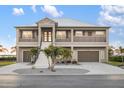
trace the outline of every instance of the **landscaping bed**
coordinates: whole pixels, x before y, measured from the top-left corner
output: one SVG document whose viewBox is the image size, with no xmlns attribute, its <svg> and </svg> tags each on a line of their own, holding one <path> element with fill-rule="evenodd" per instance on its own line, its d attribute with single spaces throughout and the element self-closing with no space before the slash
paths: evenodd
<svg viewBox="0 0 124 93">
<path fill-rule="evenodd" d="M 124 66 L 124 62 L 111 61 L 110 61 L 106 63 L 111 65 L 121 67 L 119 66 Z"/>
<path fill-rule="evenodd" d="M 20 69 L 14 70 L 15 73 L 27 75 L 82 75 L 89 72 L 89 71 L 85 69 L 81 69 L 67 68 L 56 68 L 56 72 L 53 72 L 49 70 L 46 68 L 36 68 L 34 69 L 29 68 L 25 69 Z"/>
<path fill-rule="evenodd" d="M 15 64 L 17 62 L 7 61 L 0 61 L 0 67 L 3 66 L 12 65 L 10 64 Z"/>
</svg>

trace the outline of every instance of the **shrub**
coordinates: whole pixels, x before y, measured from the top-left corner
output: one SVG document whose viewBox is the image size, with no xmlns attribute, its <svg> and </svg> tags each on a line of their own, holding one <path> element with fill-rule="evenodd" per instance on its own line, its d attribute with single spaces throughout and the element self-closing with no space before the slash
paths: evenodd
<svg viewBox="0 0 124 93">
<path fill-rule="evenodd" d="M 16 57 L 14 56 L 1 56 L 0 59 L 0 61 L 16 61 Z"/>
<path fill-rule="evenodd" d="M 109 58 L 110 61 L 122 62 L 122 57 L 120 56 L 112 56 L 110 57 Z M 124 55 L 123 58 L 124 60 Z"/>
</svg>

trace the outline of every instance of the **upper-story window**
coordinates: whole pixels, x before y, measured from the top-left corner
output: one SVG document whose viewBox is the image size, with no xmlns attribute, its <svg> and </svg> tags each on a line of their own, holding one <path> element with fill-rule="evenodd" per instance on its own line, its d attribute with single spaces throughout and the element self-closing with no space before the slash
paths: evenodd
<svg viewBox="0 0 124 93">
<path fill-rule="evenodd" d="M 88 36 L 92 36 L 92 31 L 88 31 Z"/>
<path fill-rule="evenodd" d="M 96 31 L 96 33 L 95 34 L 99 36 L 104 36 L 105 34 L 105 32 L 103 31 Z"/>
<path fill-rule="evenodd" d="M 22 38 L 27 39 L 32 39 L 33 37 L 33 35 L 32 31 L 22 31 Z"/>
<path fill-rule="evenodd" d="M 80 37 L 83 36 L 83 32 L 81 31 L 75 31 L 75 35 L 76 37 Z"/>
<path fill-rule="evenodd" d="M 56 34 L 56 38 L 59 39 L 66 39 L 66 31 L 57 31 Z"/>
</svg>

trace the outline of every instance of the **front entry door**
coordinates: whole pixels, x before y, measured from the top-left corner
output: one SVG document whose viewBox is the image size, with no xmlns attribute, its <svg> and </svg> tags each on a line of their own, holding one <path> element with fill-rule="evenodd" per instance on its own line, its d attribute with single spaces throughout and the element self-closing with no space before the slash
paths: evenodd
<svg viewBox="0 0 124 93">
<path fill-rule="evenodd" d="M 46 42 L 51 42 L 52 40 L 52 31 L 44 31 L 43 34 L 43 41 Z"/>
</svg>

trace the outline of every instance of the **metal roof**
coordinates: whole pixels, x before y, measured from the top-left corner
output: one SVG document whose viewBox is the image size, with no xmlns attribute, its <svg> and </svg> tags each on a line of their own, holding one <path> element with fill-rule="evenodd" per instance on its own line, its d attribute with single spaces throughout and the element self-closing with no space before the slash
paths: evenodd
<svg viewBox="0 0 124 93">
<path fill-rule="evenodd" d="M 78 20 L 67 18 L 53 18 L 52 20 L 56 22 L 57 24 L 58 22 L 58 26 L 68 26 L 66 27 L 71 26 L 80 26 L 78 27 L 83 26 L 96 26 L 94 25 L 89 24 L 85 23 L 84 23 Z"/>
</svg>

